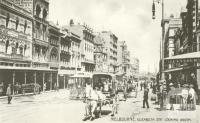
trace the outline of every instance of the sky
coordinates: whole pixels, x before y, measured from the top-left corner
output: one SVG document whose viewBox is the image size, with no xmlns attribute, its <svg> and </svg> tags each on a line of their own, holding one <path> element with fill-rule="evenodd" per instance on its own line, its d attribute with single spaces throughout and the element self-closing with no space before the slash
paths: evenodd
<svg viewBox="0 0 200 123">
<path fill-rule="evenodd" d="M 161 26 L 160 27 L 161 15 L 161 4 L 156 3 L 156 19 L 152 21 L 152 6 L 153 0 L 50 0 L 49 11 L 49 20 L 50 20 L 56 23 L 58 21 L 59 25 L 68 25 L 70 20 L 73 19 L 75 24 L 79 23 L 81 24 L 85 23 L 95 30 L 96 32 L 106 30 L 111 31 L 118 37 L 119 41 L 127 41 L 128 49 L 131 53 L 131 57 L 135 57 L 139 58 L 140 62 L 140 71 L 153 72 L 158 71 L 160 54 Z M 182 7 L 185 8 L 188 0 L 164 0 L 164 12 L 165 18 L 169 17 L 172 13 L 175 17 L 179 17 L 180 13 Z"/>
</svg>

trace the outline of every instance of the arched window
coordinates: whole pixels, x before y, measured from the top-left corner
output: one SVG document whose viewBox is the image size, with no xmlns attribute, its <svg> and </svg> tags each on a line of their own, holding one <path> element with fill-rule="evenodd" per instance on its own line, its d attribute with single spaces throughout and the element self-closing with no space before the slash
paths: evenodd
<svg viewBox="0 0 200 123">
<path fill-rule="evenodd" d="M 39 5 L 37 5 L 36 8 L 36 16 L 38 16 L 39 18 L 41 11 L 41 9 Z"/>
<path fill-rule="evenodd" d="M 47 14 L 47 10 L 45 9 L 43 9 L 43 19 L 46 20 Z"/>
</svg>

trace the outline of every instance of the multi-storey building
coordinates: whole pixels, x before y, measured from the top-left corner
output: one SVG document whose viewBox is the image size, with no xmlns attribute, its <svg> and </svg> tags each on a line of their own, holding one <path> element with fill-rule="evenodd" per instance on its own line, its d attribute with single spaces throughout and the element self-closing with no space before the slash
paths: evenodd
<svg viewBox="0 0 200 123">
<path fill-rule="evenodd" d="M 117 57 L 117 49 L 118 37 L 110 31 L 103 31 L 99 33 L 101 34 L 100 35 L 105 41 L 105 45 L 108 50 L 107 51 L 108 57 L 108 61 L 109 65 L 108 70 L 109 72 L 116 73 L 118 68 Z"/>
<path fill-rule="evenodd" d="M 122 72 L 127 74 L 130 75 L 130 53 L 127 48 L 127 45 L 125 41 L 120 41 L 118 44 L 119 48 L 118 46 L 118 58 L 119 68 Z"/>
<path fill-rule="evenodd" d="M 74 48 L 77 49 L 78 49 L 77 54 L 77 56 L 75 60 L 74 58 L 74 62 L 78 67 L 77 71 L 78 70 L 82 70 L 80 72 L 76 72 L 85 76 L 91 76 L 91 74 L 94 70 L 95 66 L 94 61 L 94 37 L 95 37 L 91 28 L 90 28 L 84 24 L 84 25 L 79 24 L 75 25 L 72 19 L 68 28 L 70 32 L 76 32 L 76 34 L 80 40 L 80 41 L 74 43 Z M 81 65 L 80 63 L 79 61 L 81 61 Z"/>
<path fill-rule="evenodd" d="M 57 35 L 55 39 L 54 35 L 55 40 L 54 40 L 52 35 L 55 33 L 56 34 L 58 33 L 58 29 L 55 28 L 58 28 L 52 25 L 49 25 L 48 19 L 49 11 L 49 1 L 47 0 L 9 0 L 20 8 L 26 9 L 26 11 L 30 12 L 33 18 L 32 21 L 32 29 L 33 33 L 32 40 L 32 61 L 31 66 L 34 71 L 26 74 L 33 74 L 33 79 L 31 79 L 34 83 L 38 82 L 43 88 L 44 83 L 46 82 L 47 87 L 47 91 L 53 89 L 53 82 L 57 83 L 58 81 L 58 77 L 57 73 L 58 71 L 54 69 L 59 65 L 55 65 L 56 63 L 53 64 L 53 61 L 56 61 L 55 54 L 54 53 L 57 52 L 56 54 L 58 54 L 58 44 L 59 41 Z M 50 41 L 53 41 L 57 46 L 56 46 Z M 49 38 L 49 32 L 51 30 L 50 34 L 51 33 Z M 51 53 L 53 53 L 54 54 L 53 58 Z M 55 46 L 53 49 L 53 44 Z M 57 58 L 58 60 L 58 56 L 57 55 Z M 50 30 L 49 29 L 50 26 Z"/>
<path fill-rule="evenodd" d="M 131 69 L 132 70 L 130 70 L 133 76 L 137 76 L 139 73 L 139 59 L 135 57 L 131 57 L 130 62 L 131 66 L 130 64 Z"/>
<path fill-rule="evenodd" d="M 198 13 L 198 0 L 188 0 L 186 7 L 187 9 L 187 14 L 186 18 L 187 24 L 187 38 L 188 38 L 186 42 L 187 46 L 188 44 L 187 52 L 196 52 L 196 46 L 197 42 L 196 38 L 196 34 L 195 34 L 197 29 L 197 25 L 199 25 L 198 18 L 197 20 L 198 15 L 197 17 Z"/>
<path fill-rule="evenodd" d="M 53 70 L 58 71 L 59 67 L 59 63 L 60 59 L 59 61 L 60 57 L 59 59 L 60 53 L 60 42 L 62 34 L 61 35 L 60 30 L 57 24 L 56 26 L 53 22 L 49 22 L 48 29 L 48 44 L 49 42 L 48 51 L 48 55 L 49 53 L 48 58 L 49 68 Z M 53 77 L 52 85 L 58 85 L 60 88 L 61 87 L 63 87 L 63 83 L 59 86 L 59 83 L 57 79 L 58 79 L 58 77 L 57 73 L 53 75 L 56 77 L 54 79 Z M 52 89 L 55 89 L 55 86 L 53 86 Z"/>
<path fill-rule="evenodd" d="M 187 7 L 186 5 L 187 11 L 182 11 L 181 13 L 182 23 L 181 27 L 177 29 L 174 36 L 175 50 L 174 56 L 169 56 L 165 58 L 165 73 L 170 76 L 166 76 L 166 79 L 172 81 L 176 85 L 178 84 L 176 83 L 185 84 L 183 83 L 193 84 L 196 91 L 199 91 L 200 85 L 200 72 L 199 65 L 200 57 L 198 49 L 199 45 L 199 37 L 198 25 L 199 25 L 197 13 L 198 7 L 198 1 L 196 0 L 188 0 Z"/>
<path fill-rule="evenodd" d="M 171 17 L 169 19 L 165 19 L 165 29 L 166 27 L 165 36 L 165 40 L 164 44 L 165 46 L 165 50 L 164 48 L 165 52 L 164 57 L 170 57 L 174 55 L 175 45 L 174 43 L 175 33 L 178 29 L 182 27 L 182 20 L 179 18 L 174 18 L 172 14 Z"/>
<path fill-rule="evenodd" d="M 32 49 L 32 19 L 33 21 L 32 15 L 30 12 L 25 10 L 26 9 L 21 8 L 16 5 L 11 1 L 7 0 L 0 0 L 0 70 L 0 81 L 3 82 L 4 86 L 4 95 L 5 93 L 5 89 L 9 83 L 13 85 L 17 84 L 15 83 L 21 84 L 28 83 L 32 81 L 32 75 L 27 73 L 29 72 L 27 71 L 31 71 Z"/>
<path fill-rule="evenodd" d="M 108 56 L 107 52 L 107 48 L 105 46 L 105 40 L 98 34 L 96 34 L 94 41 L 95 46 L 94 50 L 94 54 L 95 68 L 95 72 L 106 72 L 104 73 L 108 72 L 108 66 L 109 68 L 108 63 L 108 59 L 107 55 Z"/>
</svg>

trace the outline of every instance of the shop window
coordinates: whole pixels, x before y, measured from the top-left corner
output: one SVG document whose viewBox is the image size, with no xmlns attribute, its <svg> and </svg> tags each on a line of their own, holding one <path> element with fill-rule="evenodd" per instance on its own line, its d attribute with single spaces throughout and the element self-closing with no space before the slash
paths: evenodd
<svg viewBox="0 0 200 123">
<path fill-rule="evenodd" d="M 17 30 L 19 23 L 19 18 L 17 16 L 16 21 L 16 30 Z"/>
<path fill-rule="evenodd" d="M 8 27 L 9 22 L 10 18 L 10 14 L 8 12 L 6 20 L 6 27 Z"/>
</svg>

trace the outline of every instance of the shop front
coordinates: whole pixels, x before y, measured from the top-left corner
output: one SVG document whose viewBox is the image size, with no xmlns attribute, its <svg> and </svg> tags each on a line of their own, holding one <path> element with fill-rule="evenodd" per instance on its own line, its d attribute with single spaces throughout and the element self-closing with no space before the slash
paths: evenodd
<svg viewBox="0 0 200 123">
<path fill-rule="evenodd" d="M 167 85 L 168 91 L 169 89 L 169 84 L 172 83 L 173 83 L 174 87 L 178 88 L 179 87 L 183 87 L 184 84 L 191 85 L 193 85 L 195 90 L 199 97 L 200 93 L 200 52 L 193 52 L 195 53 L 191 53 L 174 56 L 167 58 L 165 58 L 165 65 L 169 66 L 167 67 L 169 68 L 164 71 L 166 76 Z"/>
<path fill-rule="evenodd" d="M 58 72 L 47 69 L 37 69 L 31 68 L 13 67 L 0 67 L 0 82 L 2 86 L 1 87 L 3 91 L 4 92 L 0 95 L 5 97 L 6 93 L 6 88 L 8 87 L 8 83 L 12 85 L 12 89 L 13 95 L 29 93 L 31 92 L 31 93 L 35 91 L 35 87 L 37 86 L 37 91 L 40 92 L 43 90 L 43 86 L 45 82 L 47 85 L 46 90 L 52 90 L 53 84 L 53 83 L 57 81 L 52 78 L 58 74 L 56 73 Z"/>
</svg>

